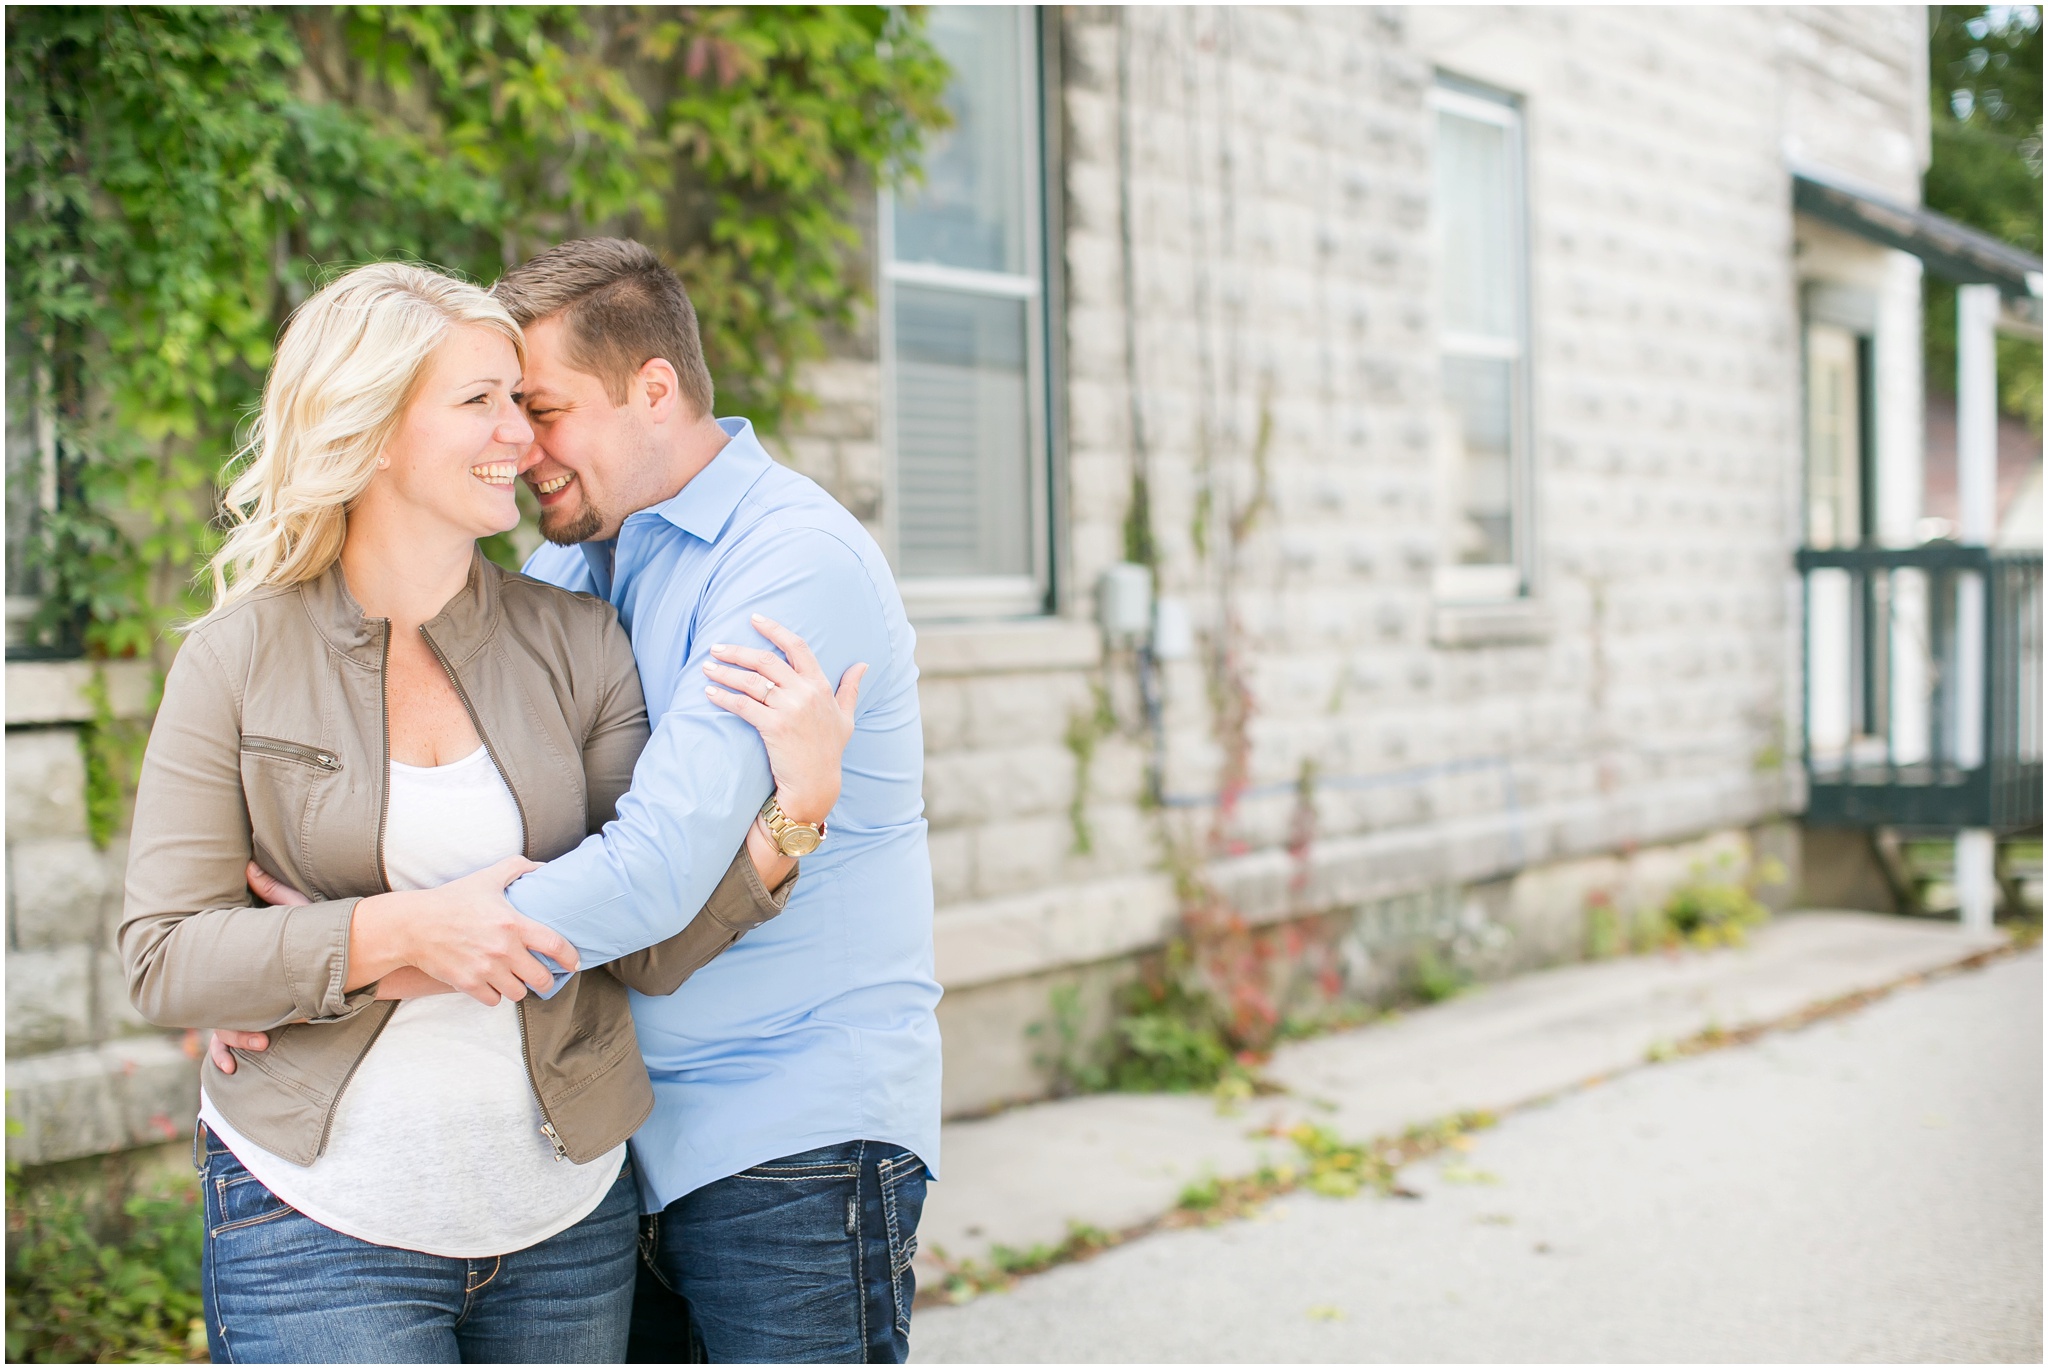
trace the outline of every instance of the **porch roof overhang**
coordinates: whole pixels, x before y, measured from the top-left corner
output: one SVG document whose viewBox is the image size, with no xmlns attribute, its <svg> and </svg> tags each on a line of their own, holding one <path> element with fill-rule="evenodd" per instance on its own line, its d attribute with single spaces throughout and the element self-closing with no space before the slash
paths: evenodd
<svg viewBox="0 0 2048 1369">
<path fill-rule="evenodd" d="M 2008 296 L 2041 297 L 2043 259 L 1925 208 L 1901 204 L 1811 169 L 1793 170 L 1793 203 L 1796 210 L 1880 244 L 1918 256 L 1931 273 L 1958 284 L 1991 284 Z"/>
</svg>

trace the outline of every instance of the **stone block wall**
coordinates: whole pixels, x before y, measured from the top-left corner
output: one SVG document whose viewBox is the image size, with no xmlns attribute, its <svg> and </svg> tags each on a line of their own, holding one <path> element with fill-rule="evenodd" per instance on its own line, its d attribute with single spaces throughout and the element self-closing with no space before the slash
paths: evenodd
<svg viewBox="0 0 2048 1369">
<path fill-rule="evenodd" d="M 1053 987 L 1102 985 L 1172 930 L 1179 908 L 1168 866 L 1195 852 L 1201 875 L 1252 923 L 1335 918 L 1348 925 L 1346 973 L 1364 993 L 1417 941 L 1463 944 L 1484 974 L 1580 954 L 1588 881 L 1617 879 L 1652 903 L 1712 850 L 1744 850 L 1800 803 L 1796 547 L 1801 503 L 1799 279 L 1786 157 L 1801 154 L 1910 199 L 1926 145 L 1920 11 L 1529 9 L 1072 9 L 1061 12 L 1058 92 L 1065 355 L 1059 605 L 1039 623 L 920 625 L 949 1109 L 973 1111 L 1044 1087 L 1042 1024 Z M 1431 575 L 1444 558 L 1433 269 L 1430 89 L 1441 70 L 1519 97 L 1528 147 L 1534 590 L 1525 602 L 1481 608 L 1437 601 Z M 1160 727 L 1147 726 L 1132 658 L 1091 639 L 1092 583 L 1126 549 L 1126 517 L 1143 471 L 1162 591 L 1189 610 L 1198 650 L 1162 667 Z M 839 452 L 867 452 L 866 399 L 850 424 L 789 443 L 794 463 L 830 484 Z M 880 385 L 871 361 L 847 359 L 832 371 L 837 390 Z M 867 518 L 888 491 L 864 483 L 841 494 Z M 1108 736 L 1089 731 L 1099 695 L 1118 716 Z M 1146 802 L 1147 766 L 1162 773 L 1166 808 Z"/>
<path fill-rule="evenodd" d="M 7 929 L 6 985 L 7 1117 L 21 1129 L 8 1139 L 8 1155 L 19 1163 L 38 1164 L 176 1140 L 189 1133 L 197 1108 L 198 1064 L 183 1034 L 167 1034 L 142 1021 L 131 1007 L 115 941 L 126 856 L 126 840 L 116 836 L 103 851 L 87 835 L 85 767 L 77 721 L 90 711 L 77 693 L 87 668 L 76 664 L 10 663 L 7 669 L 6 801 Z M 139 713 L 148 693 L 145 675 L 126 669 L 110 684 L 117 706 Z"/>
</svg>

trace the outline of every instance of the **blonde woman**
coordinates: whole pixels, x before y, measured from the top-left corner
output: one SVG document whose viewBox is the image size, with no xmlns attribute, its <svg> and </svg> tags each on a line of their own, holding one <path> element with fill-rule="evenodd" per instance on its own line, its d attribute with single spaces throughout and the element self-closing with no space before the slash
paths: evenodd
<svg viewBox="0 0 2048 1369">
<path fill-rule="evenodd" d="M 226 497 L 235 526 L 213 566 L 216 606 L 189 634 L 169 675 L 141 775 L 120 942 L 134 1002 L 153 1023 L 267 1032 L 267 1049 L 235 1052 L 232 1072 L 207 1064 L 195 1150 L 206 1196 L 205 1309 L 216 1361 L 617 1361 L 625 1353 L 639 1204 L 624 1143 L 653 1106 L 627 1003 L 627 986 L 662 995 L 784 904 L 795 869 L 757 825 L 705 908 L 670 942 L 568 979 L 557 993 L 545 957 L 575 970 L 573 946 L 512 912 L 485 919 L 425 891 L 461 879 L 498 889 L 609 822 L 649 730 L 630 644 L 608 605 L 499 570 L 478 553 L 475 540 L 515 526 L 514 482 L 533 440 L 517 400 L 524 340 L 508 313 L 480 289 L 418 267 L 386 262 L 343 275 L 300 307 L 279 344 L 248 465 Z M 761 729 L 781 793 L 820 813 L 832 807 L 861 666 L 836 696 L 794 637 L 770 635 L 807 666 L 798 685 L 777 688 Z M 304 891 L 310 902 L 251 905 L 250 882 Z"/>
</svg>

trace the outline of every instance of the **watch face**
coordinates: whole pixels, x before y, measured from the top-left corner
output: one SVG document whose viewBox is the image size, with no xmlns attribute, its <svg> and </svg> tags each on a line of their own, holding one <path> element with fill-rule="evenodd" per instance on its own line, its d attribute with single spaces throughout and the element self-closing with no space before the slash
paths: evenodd
<svg viewBox="0 0 2048 1369">
<path fill-rule="evenodd" d="M 820 833 L 811 828 L 803 826 L 793 826 L 786 829 L 779 835 L 777 845 L 783 855 L 795 858 L 810 854 L 818 847 L 822 838 Z"/>
</svg>

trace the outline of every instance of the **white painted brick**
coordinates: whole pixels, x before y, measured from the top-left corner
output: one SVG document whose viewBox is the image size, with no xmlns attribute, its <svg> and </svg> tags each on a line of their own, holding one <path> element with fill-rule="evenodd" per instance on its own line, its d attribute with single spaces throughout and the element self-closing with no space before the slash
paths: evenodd
<svg viewBox="0 0 2048 1369">
<path fill-rule="evenodd" d="M 83 1044 L 92 1039 L 92 949 L 86 945 L 77 945 L 48 950 L 23 950 L 11 952 L 6 961 L 7 1050 L 10 1057 Z"/>
<path fill-rule="evenodd" d="M 959 752 L 927 758 L 925 781 L 926 812 L 934 826 L 993 821 L 1054 811 L 1065 805 L 1073 785 L 1073 759 L 1062 745 L 1054 744 Z"/>
<path fill-rule="evenodd" d="M 178 1140 L 191 1134 L 198 1106 L 198 1063 L 176 1040 L 159 1035 L 130 1038 L 108 1044 L 8 1060 L 7 1116 L 21 1130 L 9 1140 L 9 1157 L 24 1163 L 47 1163 L 136 1146 Z"/>
<path fill-rule="evenodd" d="M 101 932 L 104 907 L 109 894 L 119 886 L 121 871 L 86 838 L 21 839 L 8 845 L 8 880 L 10 924 L 13 947 L 33 949 L 97 941 Z"/>
<path fill-rule="evenodd" d="M 1091 715 L 1095 706 L 1088 679 L 1077 671 L 1042 674 L 988 677 L 967 681 L 970 735 L 982 745 L 1009 743 L 1021 738 L 1053 737 L 1063 743 L 1071 719 Z"/>
<path fill-rule="evenodd" d="M 92 968 L 96 1017 L 93 1035 L 103 1040 L 142 1033 L 156 1033 L 162 1030 L 150 1023 L 134 1008 L 120 957 L 117 951 L 101 949 L 93 952 Z"/>
<path fill-rule="evenodd" d="M 984 826 L 975 829 L 975 896 L 986 897 L 1009 894 L 1036 887 L 1058 878 L 1074 857 L 1074 831 L 1065 814 Z"/>
<path fill-rule="evenodd" d="M 76 731 L 70 728 L 10 729 L 6 737 L 7 806 L 6 831 L 9 842 L 24 838 L 79 837 L 85 836 L 84 768 Z"/>
<path fill-rule="evenodd" d="M 926 674 L 918 682 L 920 714 L 923 727 L 927 758 L 967 748 L 970 744 L 967 698 L 970 686 L 966 680 Z"/>
<path fill-rule="evenodd" d="M 934 827 L 928 832 L 928 847 L 932 866 L 935 903 L 941 908 L 963 901 L 972 896 L 974 881 L 974 849 L 978 834 L 985 829 L 977 827 Z"/>
</svg>

